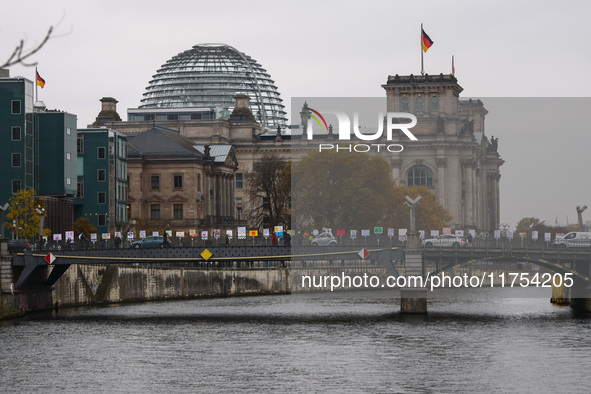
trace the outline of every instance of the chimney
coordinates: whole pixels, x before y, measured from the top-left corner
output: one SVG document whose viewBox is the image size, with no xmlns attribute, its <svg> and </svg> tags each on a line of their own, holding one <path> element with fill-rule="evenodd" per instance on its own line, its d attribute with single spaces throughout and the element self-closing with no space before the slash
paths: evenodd
<svg viewBox="0 0 591 394">
<path fill-rule="evenodd" d="M 109 97 L 104 97 L 100 100 L 102 104 L 101 110 L 92 126 L 95 127 L 101 126 L 107 123 L 118 121 L 122 120 L 118 114 L 116 108 L 118 102 L 115 98 Z"/>
</svg>

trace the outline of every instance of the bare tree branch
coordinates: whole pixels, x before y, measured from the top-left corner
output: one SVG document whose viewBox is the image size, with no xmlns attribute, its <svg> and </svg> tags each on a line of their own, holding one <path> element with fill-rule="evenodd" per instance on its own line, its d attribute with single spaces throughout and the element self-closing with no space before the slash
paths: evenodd
<svg viewBox="0 0 591 394">
<path fill-rule="evenodd" d="M 37 65 L 38 62 L 30 63 L 24 61 L 39 51 L 47 42 L 50 38 L 52 34 L 53 30 L 53 26 L 50 26 L 42 42 L 32 49 L 30 50 L 24 50 L 24 40 L 21 39 L 19 45 L 17 45 L 12 54 L 4 64 L 0 65 L 0 68 L 4 68 L 12 66 L 17 64 L 21 64 L 25 66 L 30 67 Z"/>
</svg>

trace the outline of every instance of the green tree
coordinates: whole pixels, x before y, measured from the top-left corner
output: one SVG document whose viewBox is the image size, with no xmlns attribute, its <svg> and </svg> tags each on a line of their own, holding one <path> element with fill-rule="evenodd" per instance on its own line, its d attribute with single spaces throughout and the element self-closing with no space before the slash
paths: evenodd
<svg viewBox="0 0 591 394">
<path fill-rule="evenodd" d="M 450 215 L 439 203 L 433 194 L 425 187 L 397 187 L 391 176 L 391 167 L 385 159 L 367 154 L 358 153 L 354 154 L 333 152 L 313 152 L 304 157 L 300 162 L 294 165 L 292 181 L 293 193 L 293 214 L 298 228 L 319 228 L 324 227 L 361 229 L 377 226 L 403 228 L 410 228 L 410 215 L 408 207 L 404 205 L 405 196 L 415 197 L 421 195 L 422 199 L 417 210 L 417 225 L 419 229 L 440 229 L 451 219 Z"/>
<path fill-rule="evenodd" d="M 276 155 L 265 155 L 263 159 L 255 163 L 251 172 L 245 174 L 246 186 L 246 195 L 248 199 L 246 206 L 245 217 L 250 226 L 254 228 L 272 227 L 280 225 L 291 227 L 291 216 L 289 207 L 291 195 L 291 163 L 280 158 Z"/>
<path fill-rule="evenodd" d="M 519 234 L 522 233 L 530 233 L 534 227 L 543 225 L 545 221 L 541 221 L 540 219 L 533 217 L 524 217 L 518 221 L 515 232 Z"/>
<path fill-rule="evenodd" d="M 7 220 L 5 224 L 7 228 L 13 228 L 13 223 L 16 224 L 15 235 L 18 234 L 18 238 L 25 238 L 32 239 L 39 235 L 39 231 L 40 215 L 38 211 L 42 209 L 45 201 L 43 198 L 37 198 L 34 189 L 23 190 L 22 188 L 18 193 L 13 194 L 9 202 L 9 212 L 6 217 Z"/>
<path fill-rule="evenodd" d="M 519 220 L 516 227 L 516 233 L 521 233 L 525 232 L 527 237 L 531 236 L 531 231 L 538 231 L 538 235 L 541 239 L 545 233 L 549 233 L 553 234 L 560 233 L 566 234 L 566 233 L 574 231 L 578 231 L 578 224 L 572 224 L 567 226 L 563 226 L 555 225 L 553 226 L 545 224 L 545 221 L 541 221 L 540 219 L 533 217 L 527 217 Z"/>
</svg>

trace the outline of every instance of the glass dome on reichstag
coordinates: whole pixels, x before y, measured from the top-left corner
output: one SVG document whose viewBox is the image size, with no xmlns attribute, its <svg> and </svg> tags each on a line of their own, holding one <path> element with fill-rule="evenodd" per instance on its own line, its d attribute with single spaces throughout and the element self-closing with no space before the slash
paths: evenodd
<svg viewBox="0 0 591 394">
<path fill-rule="evenodd" d="M 277 88 L 267 71 L 255 60 L 234 48 L 224 44 L 200 44 L 171 58 L 160 68 L 149 83 L 143 96 L 139 109 L 143 115 L 153 111 L 156 116 L 177 116 L 178 120 L 195 119 L 227 118 L 234 107 L 236 94 L 241 93 L 250 96 L 250 108 L 257 121 L 269 127 L 286 125 L 286 111 Z"/>
</svg>

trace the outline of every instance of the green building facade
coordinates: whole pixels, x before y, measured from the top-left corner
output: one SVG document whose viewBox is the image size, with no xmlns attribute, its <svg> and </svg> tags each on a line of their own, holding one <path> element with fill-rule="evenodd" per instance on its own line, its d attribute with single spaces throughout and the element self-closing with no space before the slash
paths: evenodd
<svg viewBox="0 0 591 394">
<path fill-rule="evenodd" d="M 1 142 L 0 147 L 0 205 L 7 203 L 13 194 L 22 189 L 35 188 L 34 159 L 35 153 L 33 91 L 33 82 L 23 78 L 16 78 L 0 77 L 0 138 Z"/>
<path fill-rule="evenodd" d="M 95 129 L 79 129 L 77 133 L 77 195 L 74 201 L 75 217 L 87 217 L 92 225 L 97 227 L 99 239 L 106 233 L 111 233 L 111 239 L 115 238 L 113 232 L 119 231 L 125 232 L 129 224 L 127 202 L 128 188 L 127 165 L 127 136 L 108 128 L 97 128 Z"/>
</svg>

